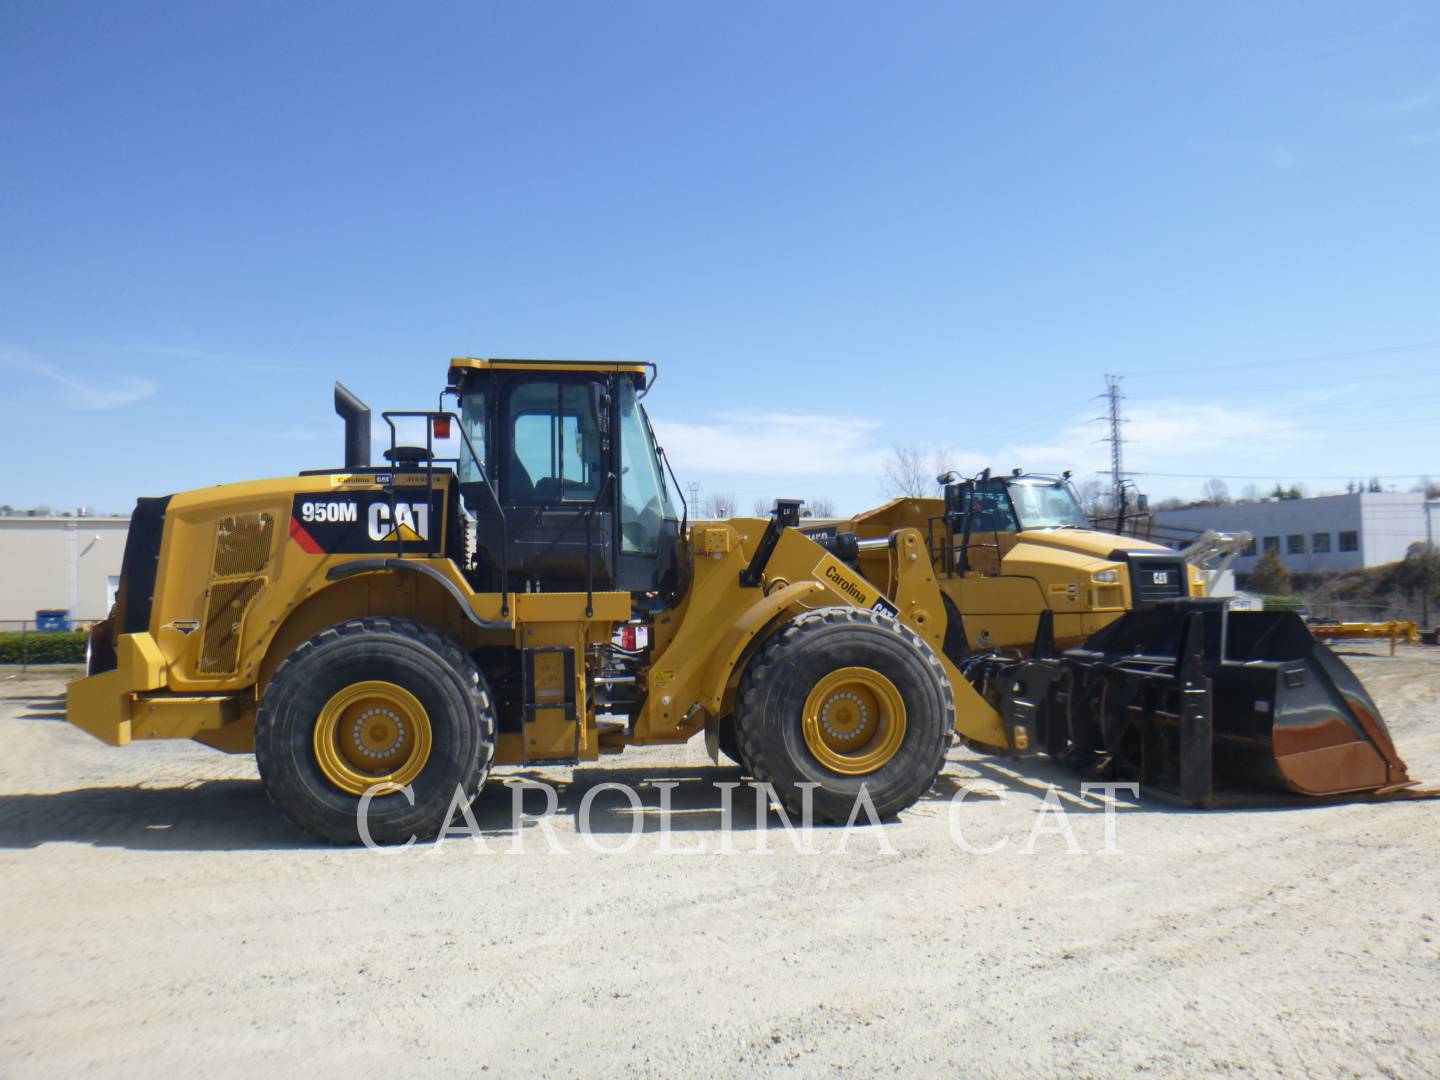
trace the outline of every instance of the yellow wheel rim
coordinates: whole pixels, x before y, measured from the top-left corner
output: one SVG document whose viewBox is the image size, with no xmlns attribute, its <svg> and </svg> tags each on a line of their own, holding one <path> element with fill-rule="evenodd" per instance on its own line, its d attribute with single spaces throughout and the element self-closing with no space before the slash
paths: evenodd
<svg viewBox="0 0 1440 1080">
<path fill-rule="evenodd" d="M 320 768 L 330 782 L 344 792 L 359 796 L 376 784 L 390 784 L 404 788 L 418 776 L 429 759 L 433 737 L 427 713 L 417 698 L 400 686 L 385 681 L 365 681 L 350 685 L 333 695 L 321 709 L 314 732 L 314 748 Z"/>
<path fill-rule="evenodd" d="M 833 771 L 845 775 L 863 775 L 876 771 L 892 759 L 904 741 L 906 729 L 906 713 L 903 700 L 891 680 L 870 668 L 847 667 L 832 672 L 821 679 L 809 693 L 803 707 L 803 735 L 808 748 L 820 764 Z"/>
</svg>

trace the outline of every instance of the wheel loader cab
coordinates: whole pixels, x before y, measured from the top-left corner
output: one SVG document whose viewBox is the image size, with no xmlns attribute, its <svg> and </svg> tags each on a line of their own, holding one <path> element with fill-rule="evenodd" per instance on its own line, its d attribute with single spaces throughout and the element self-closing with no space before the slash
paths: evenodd
<svg viewBox="0 0 1440 1080">
<path fill-rule="evenodd" d="M 459 464 L 460 491 L 477 523 L 477 557 L 496 585 L 503 567 L 508 568 L 510 589 L 539 588 L 548 591 L 615 590 L 650 598 L 650 606 L 668 606 L 678 591 L 683 547 L 682 524 L 671 503 L 653 434 L 640 400 L 648 386 L 647 364 L 481 360 L 460 359 L 452 362 L 450 386 L 460 399 L 460 417 L 466 440 L 480 460 L 465 452 Z"/>
</svg>

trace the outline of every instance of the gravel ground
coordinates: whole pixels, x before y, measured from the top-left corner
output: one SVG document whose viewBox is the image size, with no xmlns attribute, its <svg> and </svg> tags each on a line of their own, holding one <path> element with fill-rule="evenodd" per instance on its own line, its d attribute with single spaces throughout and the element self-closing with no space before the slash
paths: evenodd
<svg viewBox="0 0 1440 1080">
<path fill-rule="evenodd" d="M 0 939 L 0 1076 L 255 1073 L 453 1075 L 699 1074 L 946 1072 L 964 1075 L 1259 1074 L 1432 1076 L 1440 1073 L 1440 801 L 1196 813 L 1127 799 L 1111 807 L 1116 853 L 1105 854 L 1105 808 L 1042 761 L 1015 767 L 956 748 L 933 795 L 886 827 L 817 831 L 808 854 L 738 800 L 732 853 L 719 852 L 717 781 L 737 781 L 736 771 L 708 768 L 700 745 L 628 753 L 605 768 L 525 774 L 557 785 L 553 854 L 543 827 L 511 828 L 511 792 L 493 780 L 475 807 L 486 851 L 466 837 L 389 853 L 315 847 L 268 806 L 251 760 L 180 742 L 110 749 L 63 723 L 63 673 L 0 676 L 0 851 L 6 931 Z M 1396 659 L 1375 648 L 1348 658 L 1376 697 L 1413 775 L 1440 786 L 1440 649 L 1403 648 Z M 605 781 L 635 785 L 645 805 L 638 817 L 616 791 L 593 798 L 592 833 L 576 832 L 584 794 Z M 1051 783 L 1080 853 L 1074 853 L 1043 797 Z M 662 781 L 674 781 L 669 819 L 658 813 Z"/>
</svg>

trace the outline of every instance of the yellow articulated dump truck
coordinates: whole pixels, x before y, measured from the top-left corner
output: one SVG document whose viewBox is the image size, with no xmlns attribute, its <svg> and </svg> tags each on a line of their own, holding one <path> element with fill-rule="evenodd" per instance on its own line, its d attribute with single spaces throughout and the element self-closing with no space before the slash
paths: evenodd
<svg viewBox="0 0 1440 1080">
<path fill-rule="evenodd" d="M 434 834 L 446 824 L 458 789 L 473 798 L 495 766 L 581 765 L 634 746 L 684 742 L 702 732 L 798 815 L 809 805 L 816 821 L 848 820 L 863 793 L 880 816 L 900 813 L 930 789 L 955 738 L 1002 754 L 1047 751 L 1087 771 L 1130 778 L 1202 805 L 1228 784 L 1267 784 L 1306 794 L 1386 790 L 1410 783 L 1373 705 L 1353 677 L 1288 615 L 1231 612 L 1200 596 L 1200 576 L 1175 553 L 1087 530 L 1063 479 L 949 480 L 943 500 L 894 503 L 815 536 L 801 529 L 798 502 L 779 501 L 770 517 L 691 523 L 641 402 L 656 370 L 643 362 L 454 359 L 439 410 L 382 413 L 391 437 L 383 465 L 370 463 L 370 411 L 337 383 L 336 408 L 346 423 L 344 467 L 140 500 L 132 519 L 115 611 L 92 631 L 87 676 L 69 687 L 68 720 L 108 744 L 177 737 L 256 757 L 268 794 L 293 823 L 326 841 L 355 842 L 363 808 L 370 835 L 383 842 Z M 405 445 L 401 427 L 425 432 Z"/>
</svg>

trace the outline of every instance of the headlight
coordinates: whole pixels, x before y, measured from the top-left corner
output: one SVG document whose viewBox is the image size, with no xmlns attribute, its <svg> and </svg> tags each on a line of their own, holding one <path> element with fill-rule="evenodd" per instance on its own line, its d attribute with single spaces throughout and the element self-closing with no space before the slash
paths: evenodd
<svg viewBox="0 0 1440 1080">
<path fill-rule="evenodd" d="M 1110 569 L 1098 572 L 1092 575 L 1094 581 L 1098 583 L 1111 584 L 1115 584 L 1119 582 L 1118 570 L 1114 569 Z"/>
</svg>

